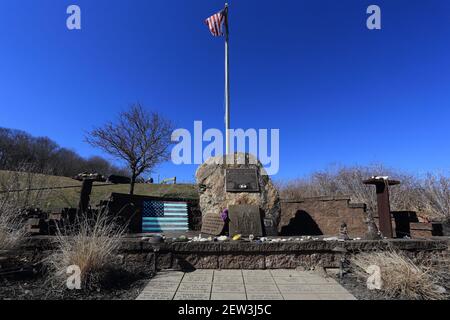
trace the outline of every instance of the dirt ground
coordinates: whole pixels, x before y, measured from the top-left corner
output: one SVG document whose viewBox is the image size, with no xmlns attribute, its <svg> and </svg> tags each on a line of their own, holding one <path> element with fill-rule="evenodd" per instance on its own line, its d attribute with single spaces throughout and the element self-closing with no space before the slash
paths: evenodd
<svg viewBox="0 0 450 320">
<path fill-rule="evenodd" d="M 112 270 L 107 273 L 104 279 L 91 290 L 70 290 L 61 285 L 48 282 L 45 271 L 41 269 L 36 269 L 33 271 L 29 271 L 0 276 L 0 300 L 134 300 L 153 276 L 151 273 L 139 271 L 135 272 L 131 272 L 123 270 Z"/>
</svg>

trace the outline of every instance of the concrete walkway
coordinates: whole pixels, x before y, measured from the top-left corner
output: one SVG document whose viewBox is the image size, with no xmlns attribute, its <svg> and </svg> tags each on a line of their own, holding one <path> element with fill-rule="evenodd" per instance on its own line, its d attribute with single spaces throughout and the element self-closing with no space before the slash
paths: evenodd
<svg viewBox="0 0 450 320">
<path fill-rule="evenodd" d="M 313 273 L 293 270 L 197 270 L 191 273 L 175 272 L 159 272 L 147 285 L 136 300 L 357 300 L 350 293 L 333 279 L 322 277 Z"/>
</svg>

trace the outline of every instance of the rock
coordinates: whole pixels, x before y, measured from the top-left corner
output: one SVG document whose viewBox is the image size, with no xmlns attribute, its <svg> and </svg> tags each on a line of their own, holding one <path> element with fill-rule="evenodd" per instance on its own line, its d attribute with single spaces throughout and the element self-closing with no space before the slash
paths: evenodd
<svg viewBox="0 0 450 320">
<path fill-rule="evenodd" d="M 278 191 L 264 171 L 263 166 L 254 156 L 242 153 L 236 153 L 234 157 L 228 156 L 225 162 L 223 156 L 212 157 L 199 167 L 196 173 L 196 180 L 198 185 L 202 187 L 200 191 L 200 199 L 199 204 L 203 216 L 210 213 L 218 215 L 231 205 L 257 205 L 264 213 L 265 219 L 272 221 L 274 226 L 278 226 L 280 219 L 280 203 Z M 227 193 L 225 190 L 225 170 L 234 168 L 254 168 L 258 169 L 258 177 L 260 189 L 260 193 Z"/>
<path fill-rule="evenodd" d="M 227 241 L 228 239 L 228 237 L 226 236 L 221 236 L 216 239 L 219 241 Z"/>
<path fill-rule="evenodd" d="M 440 294 L 444 294 L 448 291 L 445 288 L 439 285 L 434 285 L 433 288 L 436 293 Z"/>
</svg>

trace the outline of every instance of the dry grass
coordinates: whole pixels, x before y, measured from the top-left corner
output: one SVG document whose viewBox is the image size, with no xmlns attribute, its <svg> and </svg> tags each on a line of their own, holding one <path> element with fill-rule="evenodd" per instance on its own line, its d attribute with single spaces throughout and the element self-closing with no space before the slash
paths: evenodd
<svg viewBox="0 0 450 320">
<path fill-rule="evenodd" d="M 38 203 L 43 203 L 48 198 L 50 191 L 36 191 L 14 192 L 14 190 L 31 188 L 36 184 L 43 184 L 46 176 L 38 174 L 26 172 L 31 171 L 29 166 L 23 165 L 18 171 L 6 173 L 0 176 L 0 191 L 9 191 L 5 193 L 0 193 L 0 250 L 8 251 L 17 248 L 22 242 L 27 234 L 22 213 L 25 209 L 34 207 Z"/>
<path fill-rule="evenodd" d="M 121 241 L 127 226 L 122 226 L 118 227 L 111 217 L 108 216 L 107 212 L 103 212 L 92 218 L 90 218 L 86 215 L 81 216 L 76 223 L 69 230 L 59 231 L 56 237 L 57 249 L 44 261 L 49 268 L 49 280 L 54 283 L 59 287 L 64 286 L 68 276 L 66 273 L 68 267 L 74 265 L 78 266 L 81 271 L 81 281 L 83 289 L 91 289 L 99 285 L 105 275 L 110 268 L 114 267 L 115 261 L 115 254 L 120 245 Z"/>
<path fill-rule="evenodd" d="M 61 208 L 70 207 L 75 207 L 78 205 L 81 182 L 66 177 L 62 177 L 47 175 L 37 175 L 36 173 L 32 186 L 33 188 L 54 187 L 75 186 L 75 188 L 52 190 L 51 195 L 36 202 L 36 207 L 46 210 L 58 212 Z M 198 198 L 197 187 L 193 184 L 162 185 L 160 184 L 136 184 L 135 189 L 135 194 L 138 195 L 160 197 L 158 196 L 179 197 L 190 199 L 194 199 Z M 96 181 L 90 197 L 92 205 L 96 205 L 102 200 L 108 199 L 111 193 L 123 193 L 127 194 L 129 191 L 129 184 L 110 185 Z M 4 187 L 10 176 L 15 175 L 19 177 L 18 185 L 23 186 L 27 185 L 27 174 L 0 170 L 0 191 L 9 189 Z M 27 192 L 20 192 L 19 195 L 24 196 Z M 30 192 L 32 196 L 37 192 Z"/>
<path fill-rule="evenodd" d="M 315 173 L 305 178 L 278 184 L 282 198 L 292 199 L 325 196 L 349 196 L 353 202 L 366 203 L 369 213 L 375 213 L 377 209 L 375 192 L 373 187 L 364 185 L 362 181 L 372 176 L 388 176 L 393 179 L 401 180 L 401 185 L 390 188 L 391 206 L 392 211 L 416 211 L 421 218 L 428 220 L 446 221 L 450 220 L 450 178 L 443 175 L 428 175 L 424 180 L 412 175 L 395 171 L 380 165 L 369 166 L 339 167 Z"/>
<path fill-rule="evenodd" d="M 442 270 L 437 271 L 435 267 L 430 264 L 417 264 L 403 254 L 393 251 L 382 251 L 384 252 L 362 253 L 351 258 L 351 262 L 360 269 L 356 273 L 367 280 L 368 275 L 365 271 L 370 266 L 379 266 L 381 271 L 382 291 L 388 298 L 395 298 L 417 300 L 437 300 L 446 299 L 448 295 L 437 290 L 441 282 Z"/>
<path fill-rule="evenodd" d="M 24 239 L 26 234 L 26 230 L 23 224 L 20 215 L 20 211 L 16 207 L 5 201 L 0 201 L 0 251 L 8 251 L 17 248 L 21 244 Z"/>
</svg>

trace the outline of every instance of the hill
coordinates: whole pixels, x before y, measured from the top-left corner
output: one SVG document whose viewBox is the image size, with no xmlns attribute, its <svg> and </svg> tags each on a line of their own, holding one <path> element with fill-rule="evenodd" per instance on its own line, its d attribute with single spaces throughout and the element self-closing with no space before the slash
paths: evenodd
<svg viewBox="0 0 450 320">
<path fill-rule="evenodd" d="M 47 210 L 55 210 L 66 207 L 77 207 L 80 192 L 81 182 L 65 177 L 18 172 L 4 171 L 0 171 L 0 191 L 11 190 L 50 188 L 49 190 L 19 191 L 8 194 L 14 195 L 24 203 Z M 198 198 L 197 189 L 196 185 L 192 184 L 162 185 L 160 184 L 135 184 L 135 195 L 180 197 L 190 199 L 194 199 Z M 93 190 L 91 196 L 91 205 L 96 205 L 102 200 L 107 199 L 111 193 L 129 193 L 129 185 L 112 185 L 105 183 L 94 183 Z M 5 197 L 6 193 L 1 193 L 0 198 Z"/>
</svg>

